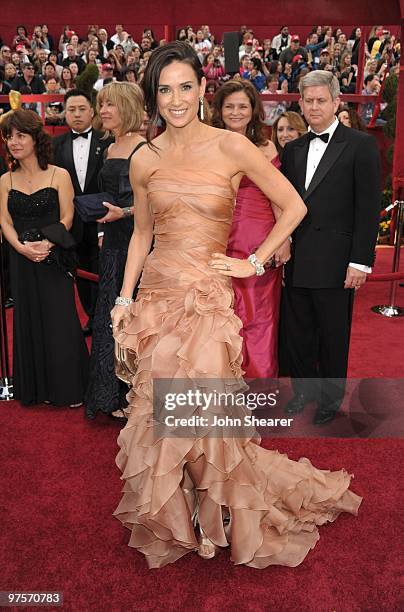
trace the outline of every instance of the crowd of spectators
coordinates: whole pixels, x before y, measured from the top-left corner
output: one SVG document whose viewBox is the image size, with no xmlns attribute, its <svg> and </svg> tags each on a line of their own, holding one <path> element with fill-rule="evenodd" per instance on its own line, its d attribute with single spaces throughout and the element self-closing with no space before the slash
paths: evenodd
<svg viewBox="0 0 404 612">
<path fill-rule="evenodd" d="M 122 24 L 116 24 L 114 34 L 97 25 L 89 25 L 86 37 L 81 37 L 67 24 L 59 38 L 50 35 L 47 25 L 36 25 L 30 34 L 24 25 L 18 25 L 10 45 L 0 42 L 0 94 L 7 94 L 11 88 L 25 94 L 63 94 L 75 87 L 77 78 L 89 64 L 97 65 L 100 75 L 94 86 L 97 91 L 112 80 L 140 83 L 150 55 L 154 48 L 166 44 L 167 40 L 157 40 L 152 29 L 146 27 L 137 42 Z M 304 39 L 289 30 L 289 26 L 282 26 L 276 37 L 259 40 L 251 29 L 244 25 L 239 30 L 239 71 L 235 78 L 248 79 L 261 94 L 276 93 L 282 94 L 297 92 L 299 81 L 309 71 L 320 69 L 330 71 L 340 80 L 341 93 L 355 93 L 358 69 L 361 30 L 358 26 L 349 33 L 330 26 L 315 26 Z M 382 26 L 374 26 L 365 45 L 364 87 L 362 93 L 366 95 L 378 93 L 383 75 L 399 69 L 400 41 Z M 207 81 L 207 92 L 212 93 L 232 76 L 226 73 L 224 50 L 222 43 L 216 40 L 207 24 L 194 31 L 190 26 L 179 29 L 175 38 L 187 41 L 198 53 Z M 266 123 L 270 125 L 287 109 L 298 111 L 297 106 L 284 102 L 268 101 L 265 105 Z M 46 106 L 46 121 L 50 124 L 63 124 L 63 109 L 59 102 Z M 368 122 L 373 110 L 370 103 L 359 108 L 363 121 Z M 8 106 L 0 103 L 0 115 Z"/>
</svg>

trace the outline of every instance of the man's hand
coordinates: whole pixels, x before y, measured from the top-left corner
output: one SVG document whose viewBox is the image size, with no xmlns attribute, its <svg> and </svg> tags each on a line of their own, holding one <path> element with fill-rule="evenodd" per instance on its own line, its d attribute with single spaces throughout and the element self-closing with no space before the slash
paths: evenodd
<svg viewBox="0 0 404 612">
<path fill-rule="evenodd" d="M 288 238 L 275 252 L 274 256 L 276 264 L 276 268 L 288 262 L 291 256 L 291 250 L 290 248 L 291 244 L 289 240 Z"/>
<path fill-rule="evenodd" d="M 359 270 L 351 266 L 348 266 L 347 271 L 346 277 L 344 283 L 344 288 L 349 289 L 358 289 L 366 282 L 367 278 L 367 273 Z"/>
</svg>

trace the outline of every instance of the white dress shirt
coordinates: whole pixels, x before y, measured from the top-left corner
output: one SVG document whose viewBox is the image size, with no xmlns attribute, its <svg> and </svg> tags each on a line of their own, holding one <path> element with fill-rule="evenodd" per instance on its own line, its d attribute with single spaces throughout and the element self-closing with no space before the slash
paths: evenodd
<svg viewBox="0 0 404 612">
<path fill-rule="evenodd" d="M 319 133 L 320 134 L 329 133 L 329 139 L 327 143 L 318 138 L 316 138 L 310 141 L 307 159 L 305 185 L 305 189 L 307 190 L 320 162 L 325 152 L 327 147 L 333 136 L 335 131 L 339 124 L 339 120 L 335 118 L 332 124 L 325 130 Z M 366 265 L 349 262 L 349 266 L 357 269 L 363 272 L 370 273 L 372 272 L 372 268 Z M 315 131 L 310 128 L 309 126 L 309 131 Z"/>
<path fill-rule="evenodd" d="M 75 139 L 72 143 L 73 147 L 73 156 L 75 168 L 78 180 L 82 191 L 84 190 L 88 166 L 88 162 L 92 135 L 92 131 L 90 131 L 87 138 L 80 137 Z M 78 133 L 73 130 L 72 131 L 74 133 Z"/>
</svg>

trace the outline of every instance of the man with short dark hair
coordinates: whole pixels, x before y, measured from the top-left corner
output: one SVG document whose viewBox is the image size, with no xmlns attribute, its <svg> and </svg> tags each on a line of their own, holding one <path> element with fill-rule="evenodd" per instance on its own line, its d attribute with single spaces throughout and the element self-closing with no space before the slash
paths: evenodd
<svg viewBox="0 0 404 612">
<path fill-rule="evenodd" d="M 75 49 L 73 45 L 69 43 L 66 48 L 67 57 L 63 60 L 62 65 L 64 67 L 69 67 L 71 63 L 76 63 L 78 67 L 80 74 L 84 70 L 85 66 L 85 62 L 81 58 L 80 56 L 76 55 Z"/>
<path fill-rule="evenodd" d="M 111 139 L 101 140 L 102 133 L 92 128 L 94 113 L 90 96 L 86 93 L 73 88 L 65 96 L 65 121 L 70 128 L 69 132 L 53 139 L 55 164 L 67 170 L 71 177 L 74 189 L 75 195 L 98 193 L 98 174 L 103 164 L 104 150 L 111 144 Z M 79 216 L 75 214 L 72 232 L 78 245 L 77 252 L 81 268 L 94 273 L 98 273 L 98 239 L 96 223 L 83 223 Z M 86 335 L 90 335 L 92 331 L 92 323 L 97 297 L 97 284 L 87 280 L 78 278 L 77 287 L 81 303 L 88 316 L 88 321 L 83 331 Z"/>
<path fill-rule="evenodd" d="M 272 40 L 272 48 L 274 51 L 274 59 L 278 59 L 280 56 L 283 50 L 290 46 L 291 38 L 289 31 L 288 26 L 282 26 L 279 34 L 275 36 Z"/>
<path fill-rule="evenodd" d="M 33 64 L 27 62 L 22 65 L 22 76 L 16 78 L 12 81 L 11 85 L 11 89 L 18 91 L 29 87 L 32 94 L 41 94 L 45 92 L 45 86 L 43 82 L 39 77 L 35 75 L 35 70 Z"/>
<path fill-rule="evenodd" d="M 380 81 L 378 76 L 374 74 L 370 74 L 365 77 L 364 84 L 364 88 L 362 91 L 362 95 L 376 96 L 380 90 Z M 372 118 L 374 112 L 375 106 L 375 102 L 370 102 L 366 104 L 362 104 L 358 105 L 358 113 L 362 120 L 367 124 L 369 123 Z M 377 125 L 383 125 L 387 122 L 379 117 L 375 120 Z"/>
</svg>

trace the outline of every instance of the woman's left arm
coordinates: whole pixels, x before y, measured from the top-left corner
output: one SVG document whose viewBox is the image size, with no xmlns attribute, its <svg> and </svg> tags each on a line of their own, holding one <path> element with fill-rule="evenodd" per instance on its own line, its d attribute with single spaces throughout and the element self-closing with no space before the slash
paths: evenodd
<svg viewBox="0 0 404 612">
<path fill-rule="evenodd" d="M 293 232 L 307 213 L 307 209 L 302 199 L 288 180 L 273 165 L 269 164 L 262 152 L 246 138 L 235 133 L 226 133 L 226 137 L 222 141 L 222 149 L 227 159 L 232 160 L 233 164 L 233 176 L 239 173 L 246 174 L 267 197 L 273 203 L 281 209 L 282 213 L 267 237 L 258 248 L 255 253 L 257 260 L 262 264 L 266 263 L 275 252 Z M 230 258 L 222 254 L 217 253 L 212 256 L 211 265 L 221 274 L 228 276 L 247 277 L 255 274 L 255 268 L 249 261 Z M 231 270 L 225 269 L 230 264 Z"/>
</svg>

